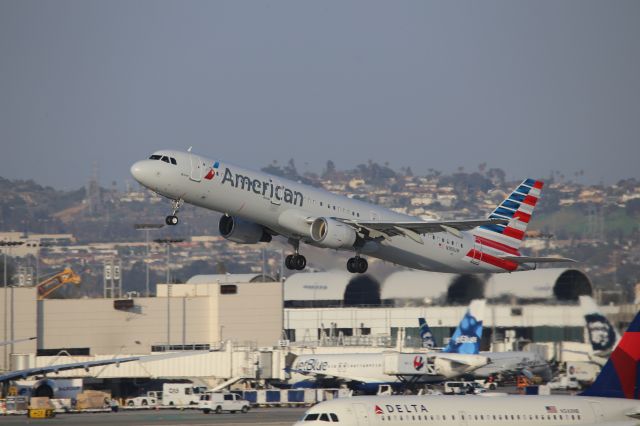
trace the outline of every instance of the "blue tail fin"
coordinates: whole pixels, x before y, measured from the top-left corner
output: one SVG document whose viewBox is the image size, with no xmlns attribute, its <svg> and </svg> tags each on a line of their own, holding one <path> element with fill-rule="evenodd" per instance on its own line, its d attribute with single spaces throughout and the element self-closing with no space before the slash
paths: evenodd
<svg viewBox="0 0 640 426">
<path fill-rule="evenodd" d="M 482 335 L 482 324 L 485 304 L 485 300 L 473 300 L 470 305 L 468 311 L 451 337 L 447 347 L 442 351 L 448 353 L 475 354 L 479 354 L 480 343 Z"/>
<path fill-rule="evenodd" d="M 614 327 L 602 313 L 593 299 L 589 296 L 584 295 L 580 297 L 580 304 L 585 313 L 585 318 L 589 339 L 594 353 L 600 356 L 608 356 L 614 348 L 619 337 Z"/>
<path fill-rule="evenodd" d="M 640 312 L 639 312 L 621 339 L 618 345 L 612 353 L 608 362 L 607 362 L 591 387 L 581 394 L 585 396 L 603 397 L 636 399 L 640 399 Z"/>
<path fill-rule="evenodd" d="M 425 318 L 419 318 L 419 323 L 420 327 L 419 330 L 420 336 L 422 343 L 422 347 L 425 348 L 431 349 L 435 347 L 435 341 L 432 332 L 429 327 L 427 323 Z"/>
</svg>

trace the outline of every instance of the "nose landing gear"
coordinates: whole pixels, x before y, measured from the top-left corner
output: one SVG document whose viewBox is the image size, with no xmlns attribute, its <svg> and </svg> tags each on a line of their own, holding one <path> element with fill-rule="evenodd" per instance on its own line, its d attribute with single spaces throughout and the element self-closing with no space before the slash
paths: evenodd
<svg viewBox="0 0 640 426">
<path fill-rule="evenodd" d="M 178 224 L 179 222 L 179 218 L 178 220 L 177 214 L 184 202 L 181 198 L 177 200 L 172 200 L 172 214 L 167 216 L 165 220 L 166 225 L 174 226 Z"/>
<path fill-rule="evenodd" d="M 366 259 L 362 258 L 358 255 L 351 258 L 347 261 L 347 270 L 352 273 L 365 273 L 368 268 L 368 263 Z"/>
</svg>

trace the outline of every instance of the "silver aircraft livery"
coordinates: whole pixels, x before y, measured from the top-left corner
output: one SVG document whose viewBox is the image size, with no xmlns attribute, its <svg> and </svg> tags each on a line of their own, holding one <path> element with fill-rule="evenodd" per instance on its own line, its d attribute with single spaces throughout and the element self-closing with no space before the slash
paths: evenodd
<svg viewBox="0 0 640 426">
<path fill-rule="evenodd" d="M 205 158 L 188 151 L 161 150 L 152 154 L 148 159 L 136 162 L 131 168 L 132 175 L 139 183 L 172 201 L 172 212 L 166 219 L 167 225 L 177 225 L 178 211 L 184 202 L 223 213 L 218 226 L 222 236 L 233 242 L 248 244 L 271 241 L 273 235 L 286 237 L 295 252 L 287 257 L 285 263 L 288 269 L 303 270 L 306 266 L 306 259 L 300 252 L 300 242 L 319 247 L 346 251 L 355 254 L 347 261 L 347 269 L 353 273 L 364 273 L 369 265 L 363 255 L 374 257 L 411 268 L 430 271 L 457 273 L 507 272 L 532 269 L 539 263 L 573 261 L 567 258 L 522 256 L 519 251 L 527 227 L 543 186 L 541 181 L 526 178 L 486 219 L 449 221 L 426 221 L 381 207 L 262 172 L 251 171 L 223 161 Z"/>
</svg>

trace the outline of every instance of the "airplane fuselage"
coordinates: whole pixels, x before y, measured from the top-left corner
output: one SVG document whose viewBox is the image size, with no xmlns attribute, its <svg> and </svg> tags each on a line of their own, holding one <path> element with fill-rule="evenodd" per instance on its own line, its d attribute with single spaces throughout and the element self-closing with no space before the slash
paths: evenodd
<svg viewBox="0 0 640 426">
<path fill-rule="evenodd" d="M 305 420 L 295 424 L 310 426 L 316 424 L 327 424 L 321 420 L 311 420 L 306 418 L 311 414 L 333 413 L 338 424 L 351 425 L 406 425 L 410 424 L 451 425 L 552 425 L 588 425 L 609 424 L 630 425 L 635 423 L 625 414 L 638 409 L 638 401 L 609 398 L 557 395 L 549 396 L 485 395 L 478 396 L 412 396 L 362 397 L 344 398 L 323 402 L 309 409 L 305 414 Z"/>
</svg>

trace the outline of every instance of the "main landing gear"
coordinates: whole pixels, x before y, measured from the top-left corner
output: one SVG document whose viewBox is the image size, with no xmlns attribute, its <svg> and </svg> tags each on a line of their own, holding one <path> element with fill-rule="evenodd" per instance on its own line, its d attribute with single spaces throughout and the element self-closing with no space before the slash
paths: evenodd
<svg viewBox="0 0 640 426">
<path fill-rule="evenodd" d="M 352 273 L 365 273 L 368 268 L 368 264 L 367 260 L 358 256 L 356 256 L 349 259 L 347 263 L 347 270 Z"/>
<path fill-rule="evenodd" d="M 172 214 L 166 217 L 165 222 L 166 224 L 170 226 L 174 226 L 178 224 L 179 222 L 179 218 L 178 220 L 177 214 L 184 201 L 181 199 L 177 199 L 179 200 L 172 200 Z"/>
<path fill-rule="evenodd" d="M 285 266 L 290 270 L 303 270 L 306 266 L 306 259 L 304 255 L 299 254 L 299 240 L 290 239 L 289 242 L 293 245 L 294 249 L 294 254 L 288 255 L 285 259 Z"/>
</svg>

